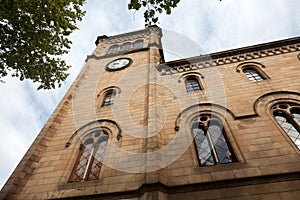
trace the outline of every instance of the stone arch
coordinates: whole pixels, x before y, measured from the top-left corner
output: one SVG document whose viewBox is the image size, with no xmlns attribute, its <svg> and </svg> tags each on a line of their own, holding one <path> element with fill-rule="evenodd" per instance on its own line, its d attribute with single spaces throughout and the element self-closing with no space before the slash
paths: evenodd
<svg viewBox="0 0 300 200">
<path fill-rule="evenodd" d="M 253 107 L 254 112 L 259 115 L 263 115 L 266 114 L 266 110 L 270 110 L 271 106 L 276 103 L 281 101 L 294 102 L 300 102 L 300 93 L 291 91 L 275 91 L 277 92 L 273 92 L 265 94 L 260 97 L 254 102 Z"/>
<path fill-rule="evenodd" d="M 100 119 L 102 120 L 97 120 L 89 123 L 83 126 L 73 133 L 72 135 L 66 143 L 65 147 L 68 148 L 72 143 L 79 143 L 80 139 L 84 137 L 91 132 L 97 130 L 103 130 L 108 133 L 110 139 L 117 138 L 115 139 L 119 140 L 122 138 L 122 134 L 120 126 L 115 122 L 111 120 L 107 119 Z"/>
<path fill-rule="evenodd" d="M 233 119 L 235 119 L 235 116 L 233 112 L 225 107 L 217 104 L 209 103 L 204 103 L 200 104 L 194 105 L 184 109 L 177 117 L 175 121 L 175 130 L 181 128 L 179 127 L 188 121 L 185 120 L 190 120 L 193 116 L 200 112 L 204 112 L 206 111 L 215 113 L 215 114 L 223 116 L 222 118 L 226 118 L 228 116 Z"/>
<path fill-rule="evenodd" d="M 270 77 L 266 74 L 264 70 L 262 70 L 266 67 L 262 64 L 257 62 L 243 62 L 236 67 L 236 70 L 239 74 L 241 71 L 245 74 L 247 73 L 245 72 L 249 70 L 256 74 L 255 78 L 256 77 L 259 76 L 259 80 L 263 80 L 270 79 Z M 249 77 L 248 78 L 249 80 Z"/>
</svg>

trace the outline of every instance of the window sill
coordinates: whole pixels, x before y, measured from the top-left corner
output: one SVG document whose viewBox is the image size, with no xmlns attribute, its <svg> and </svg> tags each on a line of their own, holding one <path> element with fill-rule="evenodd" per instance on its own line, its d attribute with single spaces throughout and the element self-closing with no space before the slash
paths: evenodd
<svg viewBox="0 0 300 200">
<path fill-rule="evenodd" d="M 220 164 L 209 166 L 198 166 L 194 169 L 200 172 L 199 173 L 213 172 L 217 172 L 230 170 L 244 168 L 248 166 L 248 164 L 243 162 L 234 162 L 232 163 Z"/>
</svg>

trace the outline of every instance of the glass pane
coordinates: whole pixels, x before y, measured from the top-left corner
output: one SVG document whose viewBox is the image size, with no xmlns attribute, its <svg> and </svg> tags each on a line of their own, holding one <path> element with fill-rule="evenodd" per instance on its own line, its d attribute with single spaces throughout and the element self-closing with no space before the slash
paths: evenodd
<svg viewBox="0 0 300 200">
<path fill-rule="evenodd" d="M 133 49 L 142 48 L 143 46 L 143 40 L 137 40 L 139 41 L 135 41 L 133 44 Z"/>
<path fill-rule="evenodd" d="M 113 105 L 115 100 L 116 93 L 114 90 L 112 91 L 107 92 L 103 101 L 102 106 L 108 106 Z"/>
<path fill-rule="evenodd" d="M 81 152 L 80 158 L 77 164 L 76 171 L 75 169 L 74 174 L 72 180 L 73 181 L 79 181 L 83 180 L 85 172 L 87 168 L 87 166 L 90 156 L 93 144 L 85 144 Z"/>
<path fill-rule="evenodd" d="M 195 78 L 187 78 L 185 81 L 186 88 L 187 92 L 189 92 L 201 90 L 200 84 L 199 83 L 197 79 Z"/>
<path fill-rule="evenodd" d="M 95 180 L 99 178 L 101 168 L 103 160 L 104 160 L 105 152 L 107 145 L 107 141 L 108 139 L 106 135 L 105 137 L 101 137 L 98 145 L 97 150 L 95 153 L 94 157 L 93 162 L 89 176 L 88 180 Z"/>
<path fill-rule="evenodd" d="M 201 163 L 201 165 L 214 165 L 215 163 L 214 159 L 213 158 L 212 153 L 207 137 L 202 129 L 197 128 L 193 128 L 193 132 L 195 140 L 196 147 L 197 149 L 198 157 Z"/>
<path fill-rule="evenodd" d="M 299 127 L 300 125 L 300 118 L 299 109 L 293 111 L 294 113 L 292 114 L 293 116 L 294 121 L 298 124 Z M 300 148 L 300 134 L 297 130 L 296 134 L 295 132 L 293 136 L 295 139 L 295 143 L 297 146 L 299 150 Z"/>
<path fill-rule="evenodd" d="M 297 122 L 297 123 L 300 127 L 300 114 L 296 113 L 291 114 L 293 115 L 295 122 Z"/>
<path fill-rule="evenodd" d="M 233 161 L 232 159 L 232 155 L 230 151 L 226 141 L 223 135 L 222 131 L 223 127 L 217 124 L 218 125 L 214 124 L 211 123 L 209 126 L 208 131 L 211 137 L 213 145 L 218 157 L 220 163 L 229 163 Z"/>
<path fill-rule="evenodd" d="M 295 142 L 295 143 L 299 150 L 300 148 L 300 139 L 297 139 Z"/>
<path fill-rule="evenodd" d="M 110 48 L 107 53 L 108 54 L 112 54 L 117 53 L 117 52 L 119 48 L 119 46 L 117 45 L 115 45 L 111 47 Z"/>
<path fill-rule="evenodd" d="M 124 43 L 121 47 L 120 51 L 126 51 L 130 50 L 130 48 L 131 44 L 129 43 Z"/>
<path fill-rule="evenodd" d="M 292 124 L 288 121 L 287 120 L 285 117 L 281 116 L 275 116 L 275 118 L 277 121 L 281 126 L 290 138 L 297 146 L 300 150 L 299 140 L 300 138 L 300 134 L 299 133 Z M 297 115 L 296 117 L 298 117 Z"/>
<path fill-rule="evenodd" d="M 251 82 L 255 82 L 264 80 L 264 79 L 256 70 L 252 69 L 244 69 L 243 71 L 247 77 Z"/>
</svg>

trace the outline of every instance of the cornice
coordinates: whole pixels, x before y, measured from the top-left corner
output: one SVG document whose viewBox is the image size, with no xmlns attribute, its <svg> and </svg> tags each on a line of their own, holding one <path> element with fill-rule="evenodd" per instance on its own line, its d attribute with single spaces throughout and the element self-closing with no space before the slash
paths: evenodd
<svg viewBox="0 0 300 200">
<path fill-rule="evenodd" d="M 230 50 L 198 56 L 190 58 L 184 59 L 163 63 L 157 67 L 159 71 L 160 71 L 161 75 L 167 75 L 180 73 L 185 72 L 192 70 L 213 67 L 221 65 L 229 64 L 261 58 L 283 54 L 289 53 L 291 52 L 300 51 L 300 37 L 293 38 L 272 42 L 246 47 Z"/>
</svg>

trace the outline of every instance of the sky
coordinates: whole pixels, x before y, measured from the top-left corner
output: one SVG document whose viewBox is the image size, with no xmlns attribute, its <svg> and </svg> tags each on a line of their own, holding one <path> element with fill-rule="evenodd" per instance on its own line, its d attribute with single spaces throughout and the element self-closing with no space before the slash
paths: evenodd
<svg viewBox="0 0 300 200">
<path fill-rule="evenodd" d="M 95 49 L 95 41 L 97 36 L 104 35 L 110 36 L 137 30 L 144 29 L 143 12 L 128 11 L 127 6 L 129 0 L 87 0 L 88 1 L 83 7 L 87 12 L 82 21 L 78 23 L 79 30 L 75 31 L 70 37 L 73 43 L 70 52 L 63 57 L 72 67 L 69 71 L 70 75 L 62 87 L 54 90 L 37 90 L 37 84 L 33 84 L 30 80 L 20 81 L 15 78 L 7 77 L 3 79 L 6 83 L 0 83 L 0 133 L 2 137 L 0 141 L 0 189 L 2 187 L 26 152 L 53 111 L 84 65 L 86 57 Z M 161 15 L 158 26 L 165 30 L 182 35 L 201 47 L 206 53 L 210 53 L 268 42 L 300 36 L 300 0 L 294 0 L 196 0 L 182 0 L 169 16 Z M 198 51 L 181 51 L 177 49 L 177 55 L 167 55 L 166 60 L 178 59 L 183 57 L 200 55 Z M 168 46 L 166 50 L 172 52 L 172 47 Z"/>
</svg>

